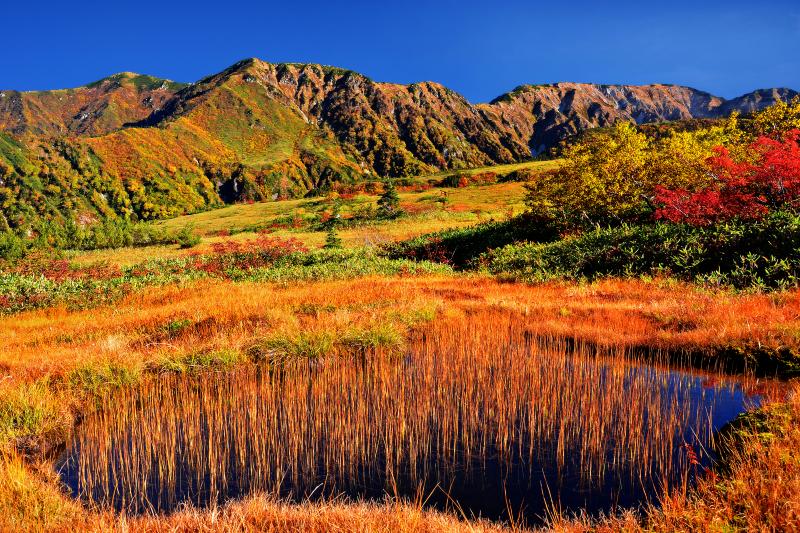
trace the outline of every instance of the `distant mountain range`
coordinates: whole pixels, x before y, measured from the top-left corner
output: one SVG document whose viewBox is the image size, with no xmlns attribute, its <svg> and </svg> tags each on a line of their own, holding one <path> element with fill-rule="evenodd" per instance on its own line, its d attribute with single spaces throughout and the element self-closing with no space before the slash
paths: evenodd
<svg viewBox="0 0 800 533">
<path fill-rule="evenodd" d="M 763 89 L 729 100 L 690 88 L 659 84 L 638 86 L 567 83 L 521 86 L 487 104 L 473 105 L 457 93 L 433 81 L 405 85 L 375 82 L 357 72 L 311 64 L 272 64 L 251 58 L 190 85 L 131 73 L 119 73 L 81 88 L 34 92 L 0 91 L 0 224 L 16 225 L 36 213 L 56 215 L 76 214 L 91 217 L 123 212 L 147 219 L 175 215 L 226 201 L 294 196 L 337 181 L 355 181 L 366 176 L 397 177 L 451 169 L 522 161 L 583 130 L 627 119 L 642 123 L 728 116 L 734 110 L 750 112 L 799 94 L 791 89 Z"/>
</svg>

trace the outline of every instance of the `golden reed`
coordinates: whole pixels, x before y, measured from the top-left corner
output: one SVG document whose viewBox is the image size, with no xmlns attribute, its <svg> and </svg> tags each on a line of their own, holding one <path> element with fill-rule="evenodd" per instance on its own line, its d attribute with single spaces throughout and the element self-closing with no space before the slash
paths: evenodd
<svg viewBox="0 0 800 533">
<path fill-rule="evenodd" d="M 686 435 L 692 435 L 699 455 L 712 440 L 713 403 L 696 377 L 630 359 L 621 351 L 599 351 L 531 335 L 519 318 L 507 317 L 488 322 L 470 317 L 435 325 L 414 337 L 402 355 L 383 354 L 379 351 L 250 365 L 231 371 L 195 375 L 165 374 L 138 387 L 118 391 L 103 399 L 101 408 L 82 423 L 70 451 L 81 496 L 98 503 L 137 510 L 174 507 L 180 487 L 191 487 L 192 501 L 201 505 L 216 501 L 219 494 L 269 492 L 282 495 L 289 486 L 308 492 L 322 483 L 334 488 L 368 479 L 403 479 L 421 484 L 432 479 L 446 484 L 452 473 L 491 457 L 509 465 L 542 465 L 559 473 L 567 463 L 580 469 L 582 484 L 598 483 L 611 471 L 621 470 L 638 479 L 667 483 L 686 483 L 692 467 L 682 447 Z M 722 380 L 715 387 L 735 387 L 733 383 Z"/>
</svg>

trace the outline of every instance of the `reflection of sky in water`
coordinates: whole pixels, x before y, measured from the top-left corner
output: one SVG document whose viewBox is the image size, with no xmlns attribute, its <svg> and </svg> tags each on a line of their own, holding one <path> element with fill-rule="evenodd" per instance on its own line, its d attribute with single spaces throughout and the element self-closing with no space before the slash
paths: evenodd
<svg viewBox="0 0 800 533">
<path fill-rule="evenodd" d="M 500 519 L 508 518 L 507 510 L 509 506 L 517 513 L 527 517 L 529 523 L 534 523 L 544 516 L 545 506 L 555 501 L 566 511 L 585 510 L 591 514 L 619 507 L 632 507 L 657 498 L 661 480 L 640 477 L 630 465 L 622 465 L 603 476 L 593 476 L 587 480 L 577 463 L 568 461 L 560 473 L 555 466 L 556 460 L 550 452 L 531 464 L 524 459 L 515 461 L 514 466 L 510 471 L 497 462 L 487 462 L 482 470 L 469 474 L 462 472 L 448 480 L 449 496 L 441 494 L 432 498 L 433 503 L 445 507 L 454 499 L 467 514 Z M 746 394 L 739 385 L 722 379 L 709 382 L 704 378 L 680 372 L 664 373 L 664 393 L 670 395 L 681 389 L 689 391 L 690 404 L 680 406 L 691 414 L 689 426 L 693 426 L 696 417 L 711 417 L 713 430 L 717 431 L 749 407 L 758 403 L 758 397 Z M 706 437 L 695 435 L 691 428 L 683 431 L 683 440 L 691 445 L 700 458 L 703 468 L 713 463 L 713 452 L 704 450 L 708 443 Z M 686 449 L 675 448 L 675 462 L 686 459 Z M 631 374 L 642 371 L 653 372 L 653 368 L 639 367 L 631 370 Z"/>
</svg>

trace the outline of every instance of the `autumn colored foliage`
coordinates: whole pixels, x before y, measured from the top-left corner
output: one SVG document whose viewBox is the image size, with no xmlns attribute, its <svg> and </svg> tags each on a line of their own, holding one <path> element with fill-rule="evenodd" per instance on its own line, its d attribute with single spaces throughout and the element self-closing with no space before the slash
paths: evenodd
<svg viewBox="0 0 800 533">
<path fill-rule="evenodd" d="M 661 186 L 656 187 L 656 202 L 659 206 L 655 212 L 655 218 L 675 222 L 683 222 L 695 225 L 705 225 L 733 218 L 758 219 L 775 209 L 794 209 L 800 198 L 800 130 L 795 129 L 784 134 L 779 138 L 760 137 L 748 147 L 753 160 L 735 161 L 727 148 L 721 146 L 714 148 L 714 154 L 707 162 L 712 179 L 709 185 L 693 191 L 682 188 L 671 189 Z"/>
<path fill-rule="evenodd" d="M 559 223 L 567 231 L 632 223 L 648 223 L 654 219 L 670 222 L 706 225 L 734 218 L 754 221 L 777 209 L 794 209 L 800 190 L 800 98 L 789 102 L 779 102 L 743 120 L 735 114 L 725 121 L 697 129 L 682 129 L 680 125 L 653 133 L 632 123 L 617 123 L 612 127 L 587 134 L 563 148 L 563 165 L 551 173 L 537 177 L 527 184 L 526 203 L 531 214 Z"/>
<path fill-rule="evenodd" d="M 211 244 L 212 254 L 196 254 L 192 267 L 198 270 L 211 274 L 222 274 L 227 270 L 233 268 L 244 270 L 267 267 L 271 265 L 277 260 L 290 254 L 307 252 L 308 248 L 296 238 L 282 238 L 263 233 L 255 239 L 248 241 L 240 241 L 228 240 Z"/>
<path fill-rule="evenodd" d="M 733 117 L 724 124 L 697 132 L 676 132 L 661 139 L 652 139 L 629 123 L 620 123 L 606 131 L 595 134 L 566 148 L 562 165 L 552 173 L 538 177 L 527 184 L 526 204 L 533 215 L 560 222 L 569 227 L 591 226 L 595 224 L 617 224 L 627 221 L 644 221 L 649 219 L 653 211 L 654 190 L 659 186 L 674 189 L 689 189 L 705 183 L 705 161 L 712 153 L 713 146 L 735 142 L 740 134 L 737 118 Z"/>
</svg>

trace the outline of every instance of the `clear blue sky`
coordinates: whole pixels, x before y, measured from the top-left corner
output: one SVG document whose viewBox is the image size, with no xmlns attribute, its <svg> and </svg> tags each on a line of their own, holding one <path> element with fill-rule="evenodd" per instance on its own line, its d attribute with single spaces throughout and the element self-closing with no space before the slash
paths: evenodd
<svg viewBox="0 0 800 533">
<path fill-rule="evenodd" d="M 1 10 L 3 46 L 0 55 L 0 88 L 28 90 L 79 86 L 118 71 L 134 71 L 181 81 L 194 81 L 249 56 L 272 62 L 314 62 L 354 69 L 378 81 L 408 82 L 430 80 L 441 82 L 475 102 L 486 101 L 521 84 L 566 81 L 638 84 L 656 82 L 684 84 L 729 97 L 762 87 L 785 86 L 800 90 L 800 0 L 589 1 L 397 1 L 306 1 L 261 2 L 236 0 L 196 1 L 46 1 L 4 0 Z"/>
</svg>

